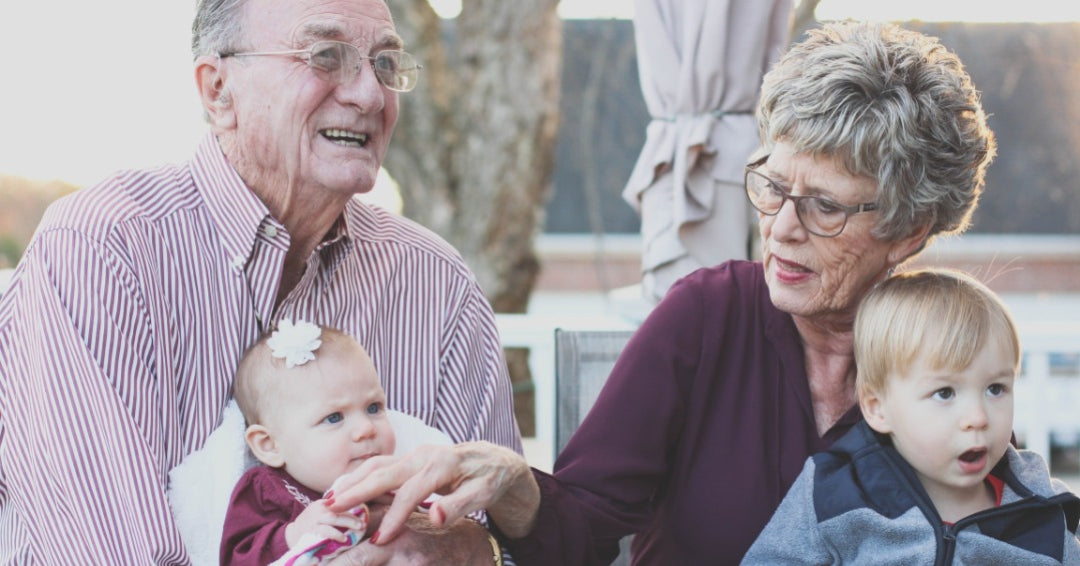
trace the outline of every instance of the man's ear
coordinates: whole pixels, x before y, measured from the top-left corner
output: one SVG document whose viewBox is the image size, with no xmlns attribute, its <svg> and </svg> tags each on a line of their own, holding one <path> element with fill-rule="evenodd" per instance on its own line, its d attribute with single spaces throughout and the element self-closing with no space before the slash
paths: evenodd
<svg viewBox="0 0 1080 566">
<path fill-rule="evenodd" d="M 204 55 L 197 58 L 195 64 L 195 76 L 196 84 L 202 105 L 207 118 L 215 131 L 234 128 L 236 122 L 235 113 L 226 83 L 227 77 L 223 59 L 215 55 Z"/>
<path fill-rule="evenodd" d="M 889 434 L 891 431 L 884 405 L 880 396 L 875 393 L 867 393 L 860 396 L 859 402 L 861 411 L 865 420 L 872 429 L 881 434 Z"/>
<path fill-rule="evenodd" d="M 284 465 L 284 458 L 280 453 L 273 438 L 268 429 L 261 425 L 255 424 L 248 427 L 245 432 L 245 440 L 248 445 L 257 459 L 264 464 L 271 467 L 278 468 Z"/>
</svg>

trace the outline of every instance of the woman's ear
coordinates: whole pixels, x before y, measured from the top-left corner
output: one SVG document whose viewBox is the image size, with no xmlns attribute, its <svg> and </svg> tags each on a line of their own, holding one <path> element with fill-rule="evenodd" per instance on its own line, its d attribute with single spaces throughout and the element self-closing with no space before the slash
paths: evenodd
<svg viewBox="0 0 1080 566">
<path fill-rule="evenodd" d="M 284 458 L 280 453 L 273 438 L 268 429 L 261 425 L 255 424 L 248 427 L 245 432 L 245 440 L 255 456 L 260 462 L 270 467 L 278 468 L 284 465 Z"/>
<path fill-rule="evenodd" d="M 885 434 L 891 433 L 891 429 L 885 408 L 881 398 L 877 393 L 866 393 L 859 396 L 859 400 L 860 408 L 864 418 L 869 426 L 878 433 Z"/>
<path fill-rule="evenodd" d="M 904 238 L 893 243 L 888 255 L 888 261 L 891 266 L 896 266 L 901 264 L 913 255 L 921 250 L 926 242 L 931 226 L 930 224 L 926 224 L 917 228 L 909 235 Z"/>
<path fill-rule="evenodd" d="M 235 115 L 234 110 L 227 86 L 227 74 L 221 57 L 214 55 L 204 55 L 197 57 L 195 65 L 195 76 L 196 84 L 205 115 L 215 131 L 226 129 L 230 129 L 235 126 Z"/>
</svg>

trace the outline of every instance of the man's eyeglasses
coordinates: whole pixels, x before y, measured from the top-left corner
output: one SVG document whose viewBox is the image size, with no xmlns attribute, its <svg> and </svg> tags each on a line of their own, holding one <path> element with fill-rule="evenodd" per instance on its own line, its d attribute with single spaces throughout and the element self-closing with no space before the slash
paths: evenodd
<svg viewBox="0 0 1080 566">
<path fill-rule="evenodd" d="M 355 79 L 365 61 L 370 61 L 379 82 L 388 89 L 398 92 L 409 92 L 416 86 L 421 67 L 408 52 L 397 50 L 384 50 L 371 57 L 363 55 L 358 48 L 351 44 L 343 42 L 326 40 L 317 42 L 306 49 L 298 50 L 227 53 L 218 54 L 221 57 L 280 56 L 295 56 L 306 62 L 309 67 L 325 74 L 331 82 L 339 85 L 348 83 Z"/>
<path fill-rule="evenodd" d="M 876 203 L 865 203 L 853 206 L 846 206 L 822 197 L 810 196 L 795 196 L 786 191 L 778 184 L 756 170 L 761 165 L 768 159 L 767 155 L 746 166 L 744 182 L 747 195 L 752 206 L 761 213 L 770 216 L 778 214 L 786 200 L 790 200 L 794 202 L 798 219 L 804 228 L 812 234 L 822 237 L 836 237 L 844 230 L 849 216 L 858 213 L 872 211 L 878 208 Z"/>
</svg>

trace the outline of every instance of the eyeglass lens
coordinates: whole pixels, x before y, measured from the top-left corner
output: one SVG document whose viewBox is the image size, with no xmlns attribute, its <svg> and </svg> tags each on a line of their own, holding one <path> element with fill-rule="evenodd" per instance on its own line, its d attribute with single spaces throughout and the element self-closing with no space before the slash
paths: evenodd
<svg viewBox="0 0 1080 566">
<path fill-rule="evenodd" d="M 393 91 L 406 92 L 413 89 L 417 82 L 419 67 L 411 55 L 402 51 L 388 50 L 379 52 L 373 57 L 363 56 L 355 46 L 343 42 L 327 41 L 314 44 L 310 52 L 309 65 L 327 73 L 339 84 L 347 83 L 353 80 L 365 61 L 370 60 L 379 82 Z"/>
<path fill-rule="evenodd" d="M 786 200 L 793 200 L 796 206 L 796 212 L 801 224 L 809 231 L 819 236 L 830 237 L 838 235 L 845 226 L 848 214 L 838 205 L 826 199 L 810 196 L 797 196 L 788 194 L 775 183 L 760 173 L 750 170 L 746 174 L 745 185 L 750 202 L 758 211 L 770 216 L 778 214 Z"/>
</svg>

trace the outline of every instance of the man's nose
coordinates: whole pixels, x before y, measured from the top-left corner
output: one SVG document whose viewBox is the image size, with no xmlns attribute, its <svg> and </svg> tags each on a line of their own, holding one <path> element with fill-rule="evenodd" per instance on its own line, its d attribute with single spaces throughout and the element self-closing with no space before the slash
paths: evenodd
<svg viewBox="0 0 1080 566">
<path fill-rule="evenodd" d="M 387 94 L 377 76 L 371 60 L 361 59 L 351 78 L 337 86 L 338 97 L 344 102 L 357 106 L 365 113 L 378 112 L 384 107 Z"/>
</svg>

